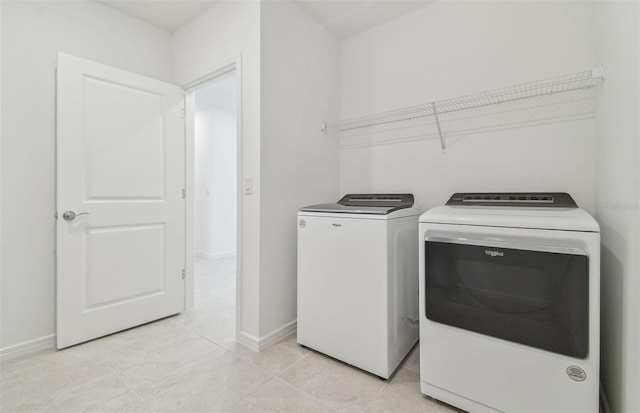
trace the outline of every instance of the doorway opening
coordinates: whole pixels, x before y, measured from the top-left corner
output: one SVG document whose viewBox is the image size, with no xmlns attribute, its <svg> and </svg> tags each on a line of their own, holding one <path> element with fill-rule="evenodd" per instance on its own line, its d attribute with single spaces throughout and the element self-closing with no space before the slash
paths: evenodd
<svg viewBox="0 0 640 413">
<path fill-rule="evenodd" d="M 200 333 L 222 346 L 236 340 L 236 312 L 238 201 L 238 191 L 237 86 L 236 71 L 232 70 L 193 88 L 194 185 L 193 190 L 193 243 L 195 256 L 193 305 L 203 329 Z"/>
</svg>

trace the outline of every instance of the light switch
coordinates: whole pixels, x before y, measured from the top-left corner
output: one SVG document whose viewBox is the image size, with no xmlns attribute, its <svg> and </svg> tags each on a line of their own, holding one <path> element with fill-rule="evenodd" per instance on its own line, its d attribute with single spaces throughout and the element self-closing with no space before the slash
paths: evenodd
<svg viewBox="0 0 640 413">
<path fill-rule="evenodd" d="M 244 190 L 244 194 L 249 195 L 251 195 L 253 192 L 253 181 L 252 177 L 247 177 L 245 178 L 244 179 L 244 186 L 243 184 Z"/>
</svg>

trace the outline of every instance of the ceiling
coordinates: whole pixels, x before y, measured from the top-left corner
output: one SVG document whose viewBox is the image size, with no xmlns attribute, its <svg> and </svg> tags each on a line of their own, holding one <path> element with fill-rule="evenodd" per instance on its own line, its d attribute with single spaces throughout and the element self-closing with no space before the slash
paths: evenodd
<svg viewBox="0 0 640 413">
<path fill-rule="evenodd" d="M 433 2 L 429 0 L 293 0 L 316 21 L 325 27 L 339 39 L 344 39 L 378 25 L 394 19 Z M 170 32 L 174 32 L 210 8 L 217 0 L 98 0 L 98 1 Z"/>
<path fill-rule="evenodd" d="M 385 23 L 403 15 L 423 7 L 432 2 L 427 0 L 295 0 L 297 4 L 307 12 L 312 18 L 325 27 L 339 39 L 344 39 L 369 29 L 375 26 Z"/>
<path fill-rule="evenodd" d="M 210 8 L 217 0 L 97 0 L 99 2 L 121 11 L 131 16 L 135 17 L 167 31 L 174 32 Z"/>
</svg>

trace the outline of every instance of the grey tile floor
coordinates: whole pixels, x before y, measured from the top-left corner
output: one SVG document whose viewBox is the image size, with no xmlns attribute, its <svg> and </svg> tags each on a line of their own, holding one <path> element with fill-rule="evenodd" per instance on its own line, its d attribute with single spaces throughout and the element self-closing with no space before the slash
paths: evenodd
<svg viewBox="0 0 640 413">
<path fill-rule="evenodd" d="M 391 380 L 385 381 L 335 360 L 297 345 L 295 335 L 290 336 L 262 352 L 256 353 L 234 342 L 235 316 L 235 272 L 233 259 L 214 260 L 197 260 L 196 307 L 188 312 L 60 351 L 46 351 L 3 362 L 0 366 L 0 411 L 5 412 L 315 412 L 446 412 L 455 410 L 421 395 L 419 388 L 419 352 L 415 347 Z"/>
</svg>

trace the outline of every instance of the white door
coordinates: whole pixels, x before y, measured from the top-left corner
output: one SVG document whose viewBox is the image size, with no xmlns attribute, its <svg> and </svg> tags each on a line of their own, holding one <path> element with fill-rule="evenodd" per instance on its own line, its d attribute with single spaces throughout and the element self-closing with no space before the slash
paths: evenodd
<svg viewBox="0 0 640 413">
<path fill-rule="evenodd" d="M 181 312 L 185 306 L 185 203 L 184 199 L 185 170 L 184 91 L 177 86 L 61 53 L 58 58 L 57 121 L 57 347 L 62 348 Z"/>
</svg>

